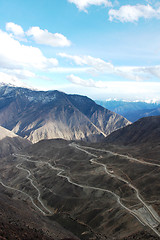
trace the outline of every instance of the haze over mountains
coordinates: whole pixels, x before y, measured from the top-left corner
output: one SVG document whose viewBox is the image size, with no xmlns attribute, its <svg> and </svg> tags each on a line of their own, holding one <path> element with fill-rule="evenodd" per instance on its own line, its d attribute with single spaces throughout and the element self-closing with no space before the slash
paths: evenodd
<svg viewBox="0 0 160 240">
<path fill-rule="evenodd" d="M 69 140 L 89 140 L 96 141 L 101 138 L 106 136 L 117 129 L 125 126 L 131 123 L 127 119 L 100 106 L 90 99 L 86 97 L 78 95 L 70 95 L 57 91 L 34 91 L 27 89 L 8 86 L 0 86 L 0 125 L 29 140 L 34 143 L 44 139 L 61 138 Z"/>
<path fill-rule="evenodd" d="M 120 100 L 109 100 L 107 101 L 96 101 L 97 104 L 99 104 L 104 107 L 121 115 L 128 119 L 129 121 L 134 122 L 143 117 L 153 116 L 157 116 L 160 115 L 160 106 L 159 102 L 154 102 L 132 101 L 129 102 Z"/>
</svg>

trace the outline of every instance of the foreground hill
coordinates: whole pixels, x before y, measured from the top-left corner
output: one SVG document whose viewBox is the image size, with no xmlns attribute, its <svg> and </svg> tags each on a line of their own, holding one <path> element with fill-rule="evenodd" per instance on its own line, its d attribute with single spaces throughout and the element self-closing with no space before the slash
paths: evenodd
<svg viewBox="0 0 160 240">
<path fill-rule="evenodd" d="M 57 91 L 34 91 L 23 88 L 16 88 L 8 86 L 0 86 L 0 124 L 4 127 L 29 140 L 35 143 L 43 139 L 61 138 L 69 140 L 73 139 L 78 140 L 82 139 L 96 141 L 100 138 L 106 136 L 117 129 L 125 126 L 131 123 L 127 119 L 100 106 L 90 99 L 86 97 L 77 95 L 70 95 Z"/>
<path fill-rule="evenodd" d="M 73 233 L 82 240 L 95 239 L 101 240 L 110 239 L 127 239 L 130 235 L 129 239 L 146 239 L 158 239 L 154 231 L 160 231 L 159 219 L 158 222 L 151 214 L 159 214 L 160 210 L 158 202 L 156 201 L 159 194 L 159 184 L 160 176 L 156 165 L 146 165 L 136 161 L 130 161 L 130 159 L 107 151 L 96 143 L 81 143 L 59 139 L 53 140 L 44 140 L 32 145 L 26 149 L 27 156 L 18 156 L 14 159 L 14 163 L 21 162 L 20 172 L 13 175 L 12 179 L 20 189 L 27 191 L 33 197 L 35 201 L 42 210 L 51 212 L 49 219 L 57 222 L 65 228 Z M 25 183 L 26 175 L 22 179 L 20 174 L 25 169 L 31 172 L 31 177 L 41 193 L 41 199 L 47 209 L 38 202 L 34 187 Z M 154 187 L 151 191 L 149 182 L 152 184 L 154 179 Z M 147 204 L 151 207 L 151 213 L 146 206 Z M 143 180 L 141 176 L 145 176 Z M 24 184 L 21 184 L 20 179 Z M 24 187 L 25 184 L 28 188 Z"/>
<path fill-rule="evenodd" d="M 14 197 L 14 191 L 9 190 L 0 184 L 0 206 L 1 204 L 0 213 L 0 239 L 3 240 L 42 240 L 78 240 L 73 235 L 64 229 L 58 224 L 54 222 L 49 221 L 47 217 L 34 210 L 32 204 L 28 200 L 24 198 L 22 202 L 21 198 L 22 196 L 16 192 L 17 197 Z"/>
<path fill-rule="evenodd" d="M 59 139 L 54 139 L 50 140 L 44 140 L 29 146 L 19 154 L 15 154 L 0 160 L 0 192 L 8 196 L 7 205 L 1 204 L 1 209 L 6 209 L 0 217 L 7 220 L 4 228 L 2 225 L 3 232 L 6 233 L 6 225 L 9 233 L 8 239 L 12 239 L 13 231 L 24 239 L 24 232 L 29 236 L 42 225 L 43 232 L 39 233 L 44 237 L 50 236 L 55 240 L 61 240 L 66 237 L 73 239 L 89 240 L 90 239 L 97 240 L 149 239 L 147 240 L 159 239 L 160 235 L 160 207 L 159 200 L 160 190 L 159 186 L 160 178 L 160 164 L 156 164 L 150 158 L 148 163 L 141 159 L 134 158 L 128 154 L 129 148 L 120 147 L 120 145 L 116 145 L 115 150 L 107 142 L 96 143 L 76 142 Z M 127 151 L 127 153 L 117 153 L 117 149 L 123 151 Z M 17 214 L 16 206 L 19 206 Z M 22 227 L 25 231 L 20 231 Z M 136 145 L 133 152 L 137 149 Z M 34 220 L 38 217 L 38 221 Z"/>
<path fill-rule="evenodd" d="M 156 163 L 160 165 L 159 157 L 160 155 L 160 116 L 151 116 L 153 117 L 149 117 L 143 118 L 139 120 L 131 125 L 124 128 L 125 129 L 120 129 L 109 135 L 101 144 L 105 147 L 109 146 L 109 148 L 120 153 L 128 153 L 135 157 L 142 159 L 146 161 L 151 161 Z"/>
<path fill-rule="evenodd" d="M 10 154 L 19 152 L 20 151 L 24 148 L 32 144 L 27 140 L 22 138 L 10 131 L 0 126 L 0 158 Z"/>
<path fill-rule="evenodd" d="M 154 117 L 149 117 L 143 118 L 128 126 L 122 129 L 120 129 L 111 134 L 107 137 L 105 141 L 108 143 L 114 143 L 124 145 L 136 145 L 145 143 L 145 144 L 149 143 L 153 145 L 154 144 L 158 144 L 160 141 L 160 116 L 152 116 Z"/>
</svg>

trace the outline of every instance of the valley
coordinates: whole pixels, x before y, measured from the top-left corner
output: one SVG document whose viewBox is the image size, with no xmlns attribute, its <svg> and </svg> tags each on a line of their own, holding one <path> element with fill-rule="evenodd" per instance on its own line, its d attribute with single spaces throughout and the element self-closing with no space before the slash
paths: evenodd
<svg viewBox="0 0 160 240">
<path fill-rule="evenodd" d="M 57 221 L 64 227 L 68 226 L 67 230 L 73 232 L 79 239 L 122 239 L 129 235 L 144 231 L 149 233 L 152 236 L 159 237 L 160 233 L 159 202 L 156 195 L 152 193 L 146 196 L 145 191 L 148 192 L 148 185 L 143 189 L 141 184 L 142 180 L 142 172 L 144 177 L 144 182 L 153 181 L 153 172 L 159 172 L 159 164 L 143 161 L 127 155 L 114 152 L 101 148 L 80 143 L 66 141 L 58 139 L 56 140 L 45 140 L 27 148 L 26 153 L 20 154 L 12 154 L 12 166 L 2 174 L 3 170 L 1 168 L 1 184 L 7 191 L 11 191 L 15 199 L 17 194 L 21 199 L 25 199 L 31 203 L 35 209 L 45 216 L 51 221 Z M 134 175 L 133 168 L 136 173 L 136 178 Z M 76 232 L 74 228 L 76 225 Z"/>
</svg>

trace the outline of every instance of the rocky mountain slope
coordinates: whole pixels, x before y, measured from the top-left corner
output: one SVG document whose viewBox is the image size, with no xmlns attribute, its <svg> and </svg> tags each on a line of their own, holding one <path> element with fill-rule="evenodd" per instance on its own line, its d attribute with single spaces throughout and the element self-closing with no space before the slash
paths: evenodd
<svg viewBox="0 0 160 240">
<path fill-rule="evenodd" d="M 20 137 L 14 133 L 0 126 L 0 157 L 3 157 L 13 153 L 17 153 L 27 146 L 32 145 L 30 144 L 32 143 L 27 140 Z"/>
<path fill-rule="evenodd" d="M 42 139 L 62 138 L 67 139 L 81 140 L 82 139 L 95 141 L 109 134 L 117 129 L 130 124 L 128 120 L 119 115 L 112 112 L 98 105 L 93 101 L 87 97 L 76 95 L 70 95 L 57 91 L 34 91 L 23 88 L 16 88 L 9 86 L 0 86 L 0 125 L 29 140 L 35 143 Z"/>
</svg>

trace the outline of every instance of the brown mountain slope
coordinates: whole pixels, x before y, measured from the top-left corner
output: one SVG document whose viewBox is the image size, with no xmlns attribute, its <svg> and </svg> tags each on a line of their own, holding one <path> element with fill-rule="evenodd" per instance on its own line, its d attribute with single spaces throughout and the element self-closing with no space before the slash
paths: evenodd
<svg viewBox="0 0 160 240">
<path fill-rule="evenodd" d="M 11 130 L 19 135 L 28 139 L 34 142 L 36 142 L 42 139 L 63 138 L 69 140 L 73 139 L 78 140 L 82 139 L 95 141 L 102 137 L 106 136 L 113 131 L 130 123 L 128 120 L 98 105 L 93 101 L 86 97 L 75 95 L 68 95 L 64 93 L 56 91 L 40 92 L 22 88 L 16 88 L 4 86 L 0 88 L 0 124 L 4 127 Z"/>
<path fill-rule="evenodd" d="M 147 143 L 154 144 L 158 144 L 160 141 L 160 116 L 151 116 L 153 117 L 149 117 L 143 118 L 132 124 L 122 129 L 120 129 L 114 132 L 108 136 L 105 140 L 105 142 L 110 143 L 125 145 L 136 145 L 145 143 L 146 145 Z"/>
<path fill-rule="evenodd" d="M 142 159 L 145 161 L 149 161 L 154 162 L 159 164 L 160 163 L 159 159 L 160 153 L 160 116 L 154 116 L 150 117 L 146 117 L 139 120 L 131 125 L 126 127 L 122 129 L 120 129 L 110 134 L 100 145 L 104 147 L 104 148 L 111 149 L 114 151 L 121 153 L 126 153 L 138 158 L 138 159 Z"/>
<path fill-rule="evenodd" d="M 26 199 L 22 201 L 20 198 L 25 196 L 16 195 L 18 196 L 14 197 L 14 192 L 10 191 L 5 188 L 0 184 L 0 239 L 3 240 L 60 240 L 66 240 L 64 239 L 73 240 L 77 240 L 73 235 L 64 229 L 58 224 L 55 222 L 51 221 L 46 217 L 42 215 L 34 210 L 31 203 Z"/>
<path fill-rule="evenodd" d="M 26 234 L 32 234 L 31 226 L 28 224 L 28 220 L 38 225 L 33 227 L 38 230 L 41 223 L 45 230 L 47 230 L 49 235 L 60 239 L 66 235 L 83 240 L 93 239 L 97 240 L 150 239 L 158 239 L 158 234 L 156 237 L 156 230 L 160 235 L 160 220 L 158 215 L 160 215 L 159 192 L 160 171 L 158 166 L 154 164 L 148 164 L 134 160 L 127 155 L 125 156 L 113 153 L 105 150 L 104 146 L 96 144 L 69 141 L 60 139 L 44 140 L 30 146 L 20 154 L 12 155 L 4 159 L 0 159 L 0 187 L 9 198 L 8 202 L 9 206 L 13 206 L 14 210 L 6 207 L 8 215 L 9 224 L 12 224 L 10 229 L 12 234 L 14 224 L 18 222 L 15 229 L 19 236 L 24 236 L 20 230 L 22 219 L 25 227 L 21 226 Z M 17 213 L 14 200 L 17 200 L 21 204 Z M 66 232 L 61 230 L 59 227 L 55 229 L 55 222 L 65 228 Z M 22 207 L 25 202 L 29 205 L 30 211 L 26 212 L 28 210 Z M 34 221 L 35 217 L 33 212 L 40 216 L 38 223 Z M 55 231 L 64 235 L 52 235 L 50 231 Z M 3 205 L 0 200 L 1 210 Z M 5 219 L 5 214 L 1 220 Z M 53 224 L 54 228 L 49 228 Z M 9 227 L 8 222 L 5 226 Z M 28 232 L 26 226 L 29 226 Z"/>
<path fill-rule="evenodd" d="M 142 164 L 136 161 L 134 162 L 129 159 L 119 155 L 114 155 L 109 152 L 103 151 L 104 147 L 89 143 L 75 143 L 58 139 L 56 140 L 43 140 L 29 147 L 27 151 L 30 157 L 28 162 L 22 163 L 22 166 L 30 170 L 38 183 L 41 190 L 42 198 L 47 205 L 56 210 L 56 214 L 51 217 L 83 240 L 94 239 L 104 240 L 105 239 L 114 239 L 119 240 L 124 238 L 135 239 L 158 239 L 147 225 L 144 227 L 142 223 L 135 216 L 131 214 L 130 210 L 137 211 L 141 214 L 141 220 L 148 221 L 150 217 L 144 210 L 144 205 L 138 197 L 136 193 L 138 192 L 142 199 L 152 207 L 159 213 L 159 203 L 156 201 L 159 195 L 159 172 L 156 166 Z M 151 192 L 150 187 L 154 180 L 154 187 Z M 34 165 L 30 165 L 31 161 L 33 161 Z"/>
<path fill-rule="evenodd" d="M 5 156 L 13 153 L 17 153 L 27 146 L 32 145 L 30 144 L 32 143 L 27 140 L 22 138 L 10 131 L 0 126 L 0 157 L 4 157 Z"/>
</svg>

